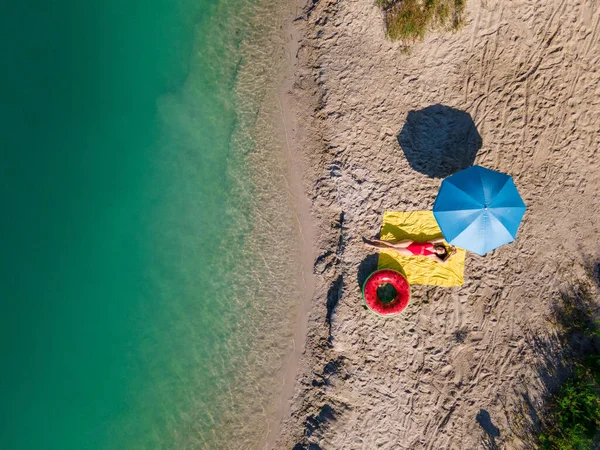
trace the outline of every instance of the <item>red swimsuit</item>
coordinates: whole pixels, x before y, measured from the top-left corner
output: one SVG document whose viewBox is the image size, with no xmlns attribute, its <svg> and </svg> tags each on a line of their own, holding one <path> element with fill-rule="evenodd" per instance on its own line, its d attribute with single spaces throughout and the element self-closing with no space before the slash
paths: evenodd
<svg viewBox="0 0 600 450">
<path fill-rule="evenodd" d="M 436 253 L 428 249 L 433 247 L 432 243 L 427 242 L 414 242 L 405 248 L 408 250 L 414 255 L 421 255 L 425 256 L 429 255 L 433 255 Z"/>
</svg>

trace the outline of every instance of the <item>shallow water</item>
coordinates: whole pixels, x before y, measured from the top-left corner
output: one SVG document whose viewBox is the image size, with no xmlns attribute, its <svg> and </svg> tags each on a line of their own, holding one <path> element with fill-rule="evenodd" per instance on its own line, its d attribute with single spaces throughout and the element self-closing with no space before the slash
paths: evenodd
<svg viewBox="0 0 600 450">
<path fill-rule="evenodd" d="M 278 24 L 281 4 L 259 0 L 168 0 L 88 3 L 64 0 L 51 4 L 9 5 L 0 17 L 0 25 L 7 35 L 0 45 L 6 66 L 2 73 L 0 192 L 4 215 L 0 222 L 0 303 L 1 381 L 0 448 L 22 449 L 251 448 L 263 439 L 281 386 L 280 371 L 291 344 L 296 301 L 300 298 L 296 216 L 287 184 L 283 141 L 277 127 L 279 108 L 274 83 L 282 53 Z"/>
</svg>

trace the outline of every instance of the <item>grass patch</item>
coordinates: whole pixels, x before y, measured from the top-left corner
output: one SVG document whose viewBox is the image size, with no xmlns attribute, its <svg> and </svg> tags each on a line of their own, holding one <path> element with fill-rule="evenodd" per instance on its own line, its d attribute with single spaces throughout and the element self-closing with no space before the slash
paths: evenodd
<svg viewBox="0 0 600 450">
<path fill-rule="evenodd" d="M 466 0 L 377 0 L 378 5 L 384 10 L 387 34 L 390 39 L 412 42 L 422 39 L 429 28 L 438 27 L 450 30 L 457 30 L 462 23 Z"/>
<path fill-rule="evenodd" d="M 569 289 L 562 291 L 551 320 L 557 325 L 562 346 L 565 350 L 566 367 L 570 374 L 554 392 L 550 393 L 547 402 L 548 406 L 540 417 L 540 425 L 536 438 L 538 448 L 545 450 L 591 450 L 598 447 L 600 430 L 600 323 L 596 318 L 596 304 L 591 293 L 591 284 L 587 282 L 579 282 L 570 285 Z"/>
<path fill-rule="evenodd" d="M 561 388 L 554 399 L 548 418 L 546 429 L 539 436 L 540 448 L 544 450 L 582 450 L 593 449 L 593 440 L 600 422 L 600 400 L 598 394 L 598 387 L 593 376 L 588 369 L 581 368 L 581 373 L 569 378 Z"/>
</svg>

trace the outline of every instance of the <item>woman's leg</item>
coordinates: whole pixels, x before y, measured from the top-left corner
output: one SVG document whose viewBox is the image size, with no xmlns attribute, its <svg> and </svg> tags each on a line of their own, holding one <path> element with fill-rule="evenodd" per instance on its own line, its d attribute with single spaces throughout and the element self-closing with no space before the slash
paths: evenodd
<svg viewBox="0 0 600 450">
<path fill-rule="evenodd" d="M 403 256 L 413 256 L 413 253 L 408 250 L 404 247 L 397 247 L 386 245 L 379 244 L 379 242 L 389 244 L 389 242 L 383 241 L 378 241 L 375 243 L 364 240 L 364 244 L 369 247 L 375 248 L 379 250 L 391 250 L 396 252 Z"/>
<path fill-rule="evenodd" d="M 388 245 L 384 245 L 377 243 L 373 243 L 369 241 L 365 241 L 364 244 L 369 247 L 375 248 L 379 250 L 391 250 L 396 252 L 404 256 L 411 256 L 414 254 L 408 250 L 404 247 L 399 247 L 397 248 L 393 246 Z M 386 241 L 382 241 L 380 242 L 384 242 Z"/>
<path fill-rule="evenodd" d="M 414 241 L 409 239 L 406 239 L 402 240 L 394 242 L 390 242 L 391 245 L 396 249 L 404 249 L 414 243 Z"/>
<path fill-rule="evenodd" d="M 382 245 L 377 242 L 369 241 L 365 240 L 364 243 L 365 246 L 374 248 L 379 249 L 388 249 L 391 247 L 384 245 Z"/>
<path fill-rule="evenodd" d="M 394 248 L 390 250 L 392 250 L 400 254 L 400 255 L 409 257 L 413 256 L 413 253 L 405 248 L 400 247 L 398 248 Z"/>
<path fill-rule="evenodd" d="M 375 242 L 376 242 L 385 246 L 390 247 L 396 249 L 403 248 L 407 247 L 415 241 L 408 239 L 397 241 L 386 241 L 378 239 L 373 239 L 370 241 Z"/>
</svg>

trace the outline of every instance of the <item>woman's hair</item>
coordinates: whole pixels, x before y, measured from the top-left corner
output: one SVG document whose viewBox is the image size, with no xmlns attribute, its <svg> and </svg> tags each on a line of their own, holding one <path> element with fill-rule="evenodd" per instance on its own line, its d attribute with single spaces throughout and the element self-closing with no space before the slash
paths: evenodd
<svg viewBox="0 0 600 450">
<path fill-rule="evenodd" d="M 436 255 L 441 259 L 444 261 L 449 258 L 450 254 L 449 250 L 446 247 L 446 246 L 440 243 L 433 244 L 435 249 L 442 249 L 444 250 L 444 254 L 440 254 L 436 252 Z"/>
</svg>

